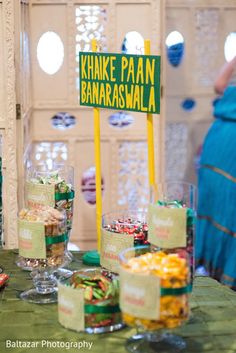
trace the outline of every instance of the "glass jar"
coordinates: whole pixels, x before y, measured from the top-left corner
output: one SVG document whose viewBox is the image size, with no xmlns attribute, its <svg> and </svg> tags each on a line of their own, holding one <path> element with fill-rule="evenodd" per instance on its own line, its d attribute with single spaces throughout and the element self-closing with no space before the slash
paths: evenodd
<svg viewBox="0 0 236 353">
<path fill-rule="evenodd" d="M 66 244 L 66 248 L 64 252 L 64 263 L 67 264 L 72 261 L 72 255 L 68 250 L 68 246 L 70 234 L 72 227 L 74 200 L 74 171 L 72 167 L 62 165 L 54 164 L 52 170 L 48 170 L 45 165 L 29 168 L 26 173 L 26 191 L 25 200 L 28 208 L 33 209 L 41 208 L 43 206 L 48 206 L 65 211 L 66 217 L 66 225 L 68 237 Z M 19 257 L 17 261 L 17 265 L 25 270 L 31 271 L 33 268 L 38 266 L 37 260 L 24 259 Z"/>
<path fill-rule="evenodd" d="M 189 308 L 190 274 L 188 261 L 188 257 L 182 257 L 178 254 L 172 254 L 161 251 L 151 246 L 141 246 L 127 249 L 120 254 L 121 267 L 120 274 L 120 305 L 122 312 L 123 321 L 128 325 L 137 329 L 140 332 L 127 341 L 127 347 L 129 351 L 136 352 L 166 352 L 168 348 L 181 349 L 185 347 L 185 343 L 181 338 L 165 332 L 159 333 L 161 331 L 178 327 L 185 323 L 189 316 Z M 161 350 L 165 346 L 165 350 Z"/>
<path fill-rule="evenodd" d="M 101 266 L 105 269 L 114 273 L 118 273 L 119 267 L 119 253 L 127 248 L 135 246 L 147 244 L 148 231 L 147 220 L 147 211 L 145 210 L 140 211 L 136 210 L 122 210 L 118 211 L 107 213 L 102 216 L 101 245 L 100 260 Z"/>
<path fill-rule="evenodd" d="M 70 231 L 72 227 L 73 213 L 74 185 L 74 171 L 73 167 L 60 164 L 53 164 L 53 169 L 48 170 L 46 166 L 42 165 L 43 166 L 32 167 L 27 170 L 26 181 L 27 186 L 26 189 L 26 203 L 29 208 L 33 208 L 39 205 L 49 205 L 56 208 L 65 209 L 67 217 L 67 227 Z M 52 201 L 47 197 L 48 188 L 43 189 L 43 186 L 50 186 L 50 184 L 53 188 L 53 193 L 52 204 L 48 203 Z M 41 200 L 39 195 L 33 192 L 31 188 L 37 185 L 41 186 Z"/>
<path fill-rule="evenodd" d="M 21 258 L 33 267 L 34 270 L 32 275 L 35 288 L 24 292 L 20 294 L 21 299 L 36 303 L 49 303 L 57 301 L 56 284 L 56 279 L 53 274 L 55 270 L 64 265 L 65 261 L 65 251 L 68 238 L 66 222 L 66 215 L 64 210 L 58 210 L 48 206 L 43 206 L 37 209 L 23 209 L 19 212 L 18 221 L 19 247 L 19 253 Z"/>
<path fill-rule="evenodd" d="M 196 188 L 192 183 L 173 181 L 159 184 L 151 190 L 151 202 L 149 206 L 148 213 L 149 237 L 148 239 L 150 243 L 166 251 L 182 253 L 187 251 L 189 257 L 191 272 L 191 280 L 193 281 L 195 269 L 195 250 L 194 246 L 195 240 L 195 231 L 196 211 L 197 195 Z"/>
<path fill-rule="evenodd" d="M 119 289 L 118 280 L 116 276 L 108 277 L 104 276 L 99 269 L 88 269 L 74 272 L 71 278 L 64 280 L 60 280 L 58 296 L 59 297 L 58 302 L 59 322 L 68 328 L 89 333 L 99 333 L 112 332 L 120 329 L 124 326 L 121 320 L 121 314 L 119 306 Z M 67 314 L 69 309 L 73 307 L 74 304 L 77 308 L 81 308 L 73 318 L 67 318 L 68 324 L 65 324 L 65 313 Z M 82 325 L 79 330 L 76 321 L 82 322 Z M 74 309 L 73 313 L 77 311 Z"/>
</svg>

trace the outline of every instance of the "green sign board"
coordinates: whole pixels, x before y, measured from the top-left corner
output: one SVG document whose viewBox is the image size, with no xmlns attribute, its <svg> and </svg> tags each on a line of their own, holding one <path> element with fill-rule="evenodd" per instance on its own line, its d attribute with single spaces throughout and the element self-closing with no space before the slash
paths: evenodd
<svg viewBox="0 0 236 353">
<path fill-rule="evenodd" d="M 134 55 L 112 54 L 80 52 L 80 105 L 87 106 L 124 110 L 135 111 L 147 113 L 160 113 L 160 56 L 142 55 Z"/>
</svg>

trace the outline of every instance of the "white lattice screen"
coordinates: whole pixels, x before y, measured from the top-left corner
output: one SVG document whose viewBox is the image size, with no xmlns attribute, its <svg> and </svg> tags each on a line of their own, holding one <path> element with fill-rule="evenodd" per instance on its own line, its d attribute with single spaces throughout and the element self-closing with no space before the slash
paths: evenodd
<svg viewBox="0 0 236 353">
<path fill-rule="evenodd" d="M 184 54 L 179 66 L 172 66 L 167 60 L 166 75 L 166 119 L 167 123 L 166 136 L 166 174 L 168 178 L 178 178 L 193 182 L 197 181 L 196 169 L 203 139 L 209 126 L 213 120 L 212 113 L 212 104 L 215 97 L 213 90 L 213 83 L 218 71 L 225 60 L 224 55 L 224 46 L 227 35 L 235 30 L 236 7 L 236 2 L 229 0 L 222 1 L 218 0 L 212 1 L 210 0 L 206 1 L 198 0 L 194 1 L 178 0 L 166 0 L 166 36 L 173 31 L 177 31 L 181 33 L 184 39 Z M 187 103 L 192 102 L 192 106 L 187 107 Z"/>
<path fill-rule="evenodd" d="M 126 49 L 130 33 L 135 32 L 139 43 L 132 46 L 141 52 L 140 44 L 142 38 L 151 40 L 151 53 L 161 54 L 161 46 L 170 32 L 177 31 L 182 34 L 184 42 L 170 49 L 178 52 L 173 65 L 168 62 L 169 53 L 162 52 L 162 67 L 165 78 L 163 89 L 165 100 L 167 126 L 165 139 L 163 131 L 163 121 L 155 116 L 156 159 L 158 179 L 165 174 L 159 165 L 165 144 L 166 151 L 166 174 L 168 178 L 185 179 L 189 181 L 196 181 L 195 168 L 203 137 L 212 120 L 211 105 L 214 98 L 212 83 L 218 69 L 224 61 L 224 45 L 227 35 L 235 30 L 236 5 L 234 0 L 165 0 L 147 0 L 141 1 L 128 0 L 98 1 L 52 0 L 9 0 L 4 2 L 0 1 L 0 133 L 3 138 L 3 171 L 5 183 L 3 194 L 6 201 L 4 206 L 6 237 L 6 247 L 13 247 L 17 245 L 17 229 L 16 225 L 17 203 L 15 198 L 18 178 L 19 203 L 21 207 L 24 174 L 23 155 L 26 164 L 50 163 L 54 159 L 75 166 L 76 196 L 74 224 L 72 240 L 84 248 L 95 246 L 95 205 L 88 201 L 94 192 L 94 177 L 93 124 L 92 109 L 78 106 L 78 50 L 90 50 L 89 41 L 93 38 L 98 39 L 100 51 L 119 52 Z M 107 211 L 120 207 L 143 207 L 149 194 L 147 178 L 146 129 L 146 119 L 143 114 L 101 110 L 102 165 L 103 187 L 103 210 Z M 37 53 L 39 40 L 46 32 L 54 32 L 62 45 L 61 62 L 54 74 L 50 75 L 43 71 L 39 64 Z M 184 48 L 184 55 L 177 51 Z M 175 60 L 181 61 L 178 67 Z"/>
<path fill-rule="evenodd" d="M 90 42 L 93 38 L 97 39 L 100 51 L 107 52 L 121 52 L 123 43 L 126 33 L 136 31 L 145 39 L 160 37 L 160 21 L 155 21 L 159 18 L 161 11 L 161 3 L 152 0 L 139 3 L 131 1 L 99 1 L 95 3 L 91 1 L 70 1 L 66 2 L 52 1 L 31 1 L 30 2 L 31 34 L 32 44 L 31 49 L 33 84 L 33 107 L 31 121 L 31 134 L 33 142 L 28 152 L 31 164 L 52 163 L 53 159 L 63 159 L 67 152 L 67 157 L 63 161 L 75 167 L 76 195 L 74 222 L 72 240 L 86 249 L 96 244 L 95 205 L 93 201 L 94 195 L 94 171 L 93 116 L 92 109 L 79 106 L 78 101 L 79 74 L 78 65 L 79 50 L 87 51 L 91 50 Z M 103 193 L 103 212 L 121 207 L 130 208 L 144 207 L 147 203 L 149 192 L 148 186 L 147 169 L 146 118 L 144 114 L 135 113 L 131 115 L 112 111 L 101 110 L 101 134 Z M 49 30 L 57 34 L 64 45 L 64 60 L 59 70 L 53 75 L 47 75 L 39 66 L 37 55 L 37 44 L 40 37 Z M 75 117 L 76 122 L 70 129 L 60 123 L 66 114 Z M 152 54 L 160 53 L 160 42 L 154 41 L 152 45 Z M 146 14 L 145 21 L 138 21 L 138 17 L 141 13 Z M 158 148 L 157 157 L 159 164 L 161 153 L 161 147 Z M 155 124 L 158 131 L 160 126 L 156 118 Z M 157 174 L 161 175 L 160 168 Z M 61 150 L 66 147 L 66 152 Z M 56 11 L 57 17 L 53 16 Z"/>
</svg>

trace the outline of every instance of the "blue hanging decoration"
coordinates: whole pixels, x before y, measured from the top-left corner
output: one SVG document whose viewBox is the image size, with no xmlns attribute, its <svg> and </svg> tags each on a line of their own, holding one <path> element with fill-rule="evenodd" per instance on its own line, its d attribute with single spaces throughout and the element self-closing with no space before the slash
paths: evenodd
<svg viewBox="0 0 236 353">
<path fill-rule="evenodd" d="M 174 67 L 178 67 L 180 64 L 183 58 L 184 54 L 184 43 L 176 43 L 178 44 L 171 45 L 166 47 L 167 53 L 167 57 L 169 61 L 170 64 Z"/>
<path fill-rule="evenodd" d="M 192 98 L 188 98 L 184 99 L 181 103 L 181 106 L 184 110 L 189 111 L 194 109 L 196 105 L 196 101 Z"/>
</svg>

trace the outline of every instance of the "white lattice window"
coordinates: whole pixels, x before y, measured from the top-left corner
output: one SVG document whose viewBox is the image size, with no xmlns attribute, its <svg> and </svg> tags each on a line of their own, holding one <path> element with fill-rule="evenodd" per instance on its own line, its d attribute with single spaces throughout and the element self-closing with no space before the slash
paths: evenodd
<svg viewBox="0 0 236 353">
<path fill-rule="evenodd" d="M 63 142 L 36 142 L 31 145 L 31 150 L 29 156 L 29 160 L 27 164 L 34 165 L 34 166 L 43 165 L 47 166 L 47 168 L 51 169 L 53 164 L 65 164 L 67 160 L 68 156 L 67 144 Z"/>
<path fill-rule="evenodd" d="M 145 141 L 126 141 L 119 144 L 118 155 L 118 167 L 119 165 L 118 174 L 118 191 L 117 189 L 118 200 L 117 202 L 119 206 L 123 206 L 124 208 L 135 209 L 139 207 L 144 207 L 147 205 L 149 197 L 148 175 L 147 160 L 147 145 Z"/>
<path fill-rule="evenodd" d="M 216 76 L 216 62 L 215 58 L 219 55 L 219 15 L 219 11 L 216 9 L 197 9 L 195 15 L 195 29 L 196 35 L 195 50 L 197 63 L 198 81 L 200 85 L 208 86 L 212 86 L 214 80 Z"/>
<path fill-rule="evenodd" d="M 131 31 L 126 34 L 124 40 L 122 44 L 122 52 L 126 54 L 136 54 L 143 55 L 144 53 L 144 40 L 141 34 L 135 31 Z"/>
<path fill-rule="evenodd" d="M 79 52 L 84 51 L 88 52 L 91 51 L 91 40 L 96 39 L 98 43 L 99 50 L 103 52 L 107 51 L 106 25 L 107 19 L 107 12 L 105 6 L 97 5 L 82 5 L 77 7 L 75 11 L 76 31 L 76 62 L 79 63 Z M 79 90 L 79 77 L 78 79 L 79 71 L 79 65 L 78 63 L 76 70 L 77 75 L 76 84 L 77 89 Z"/>
<path fill-rule="evenodd" d="M 187 151 L 188 133 L 188 129 L 187 124 L 183 123 L 169 123 L 166 127 L 166 142 L 165 146 L 166 158 L 166 180 L 183 180 L 184 178 L 187 166 L 187 157 L 188 149 Z"/>
</svg>

